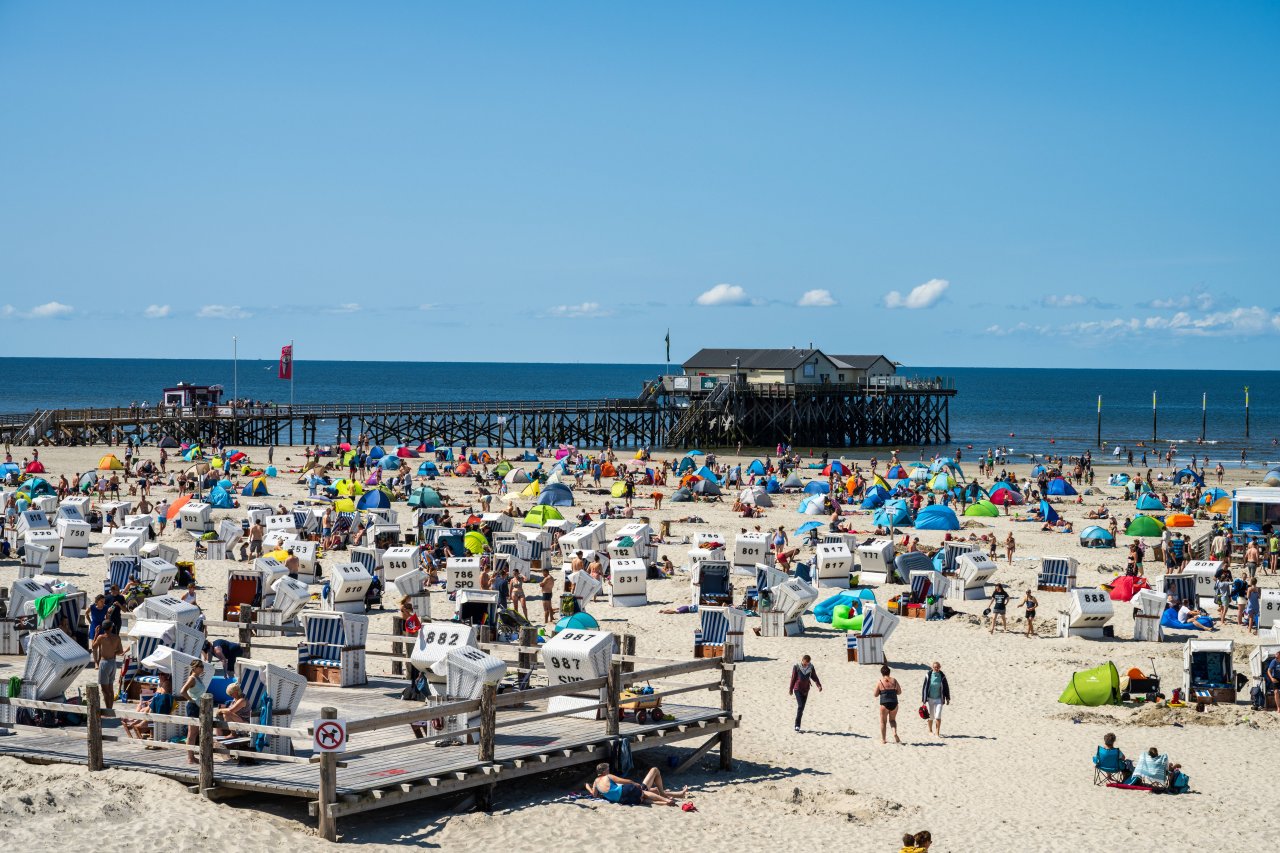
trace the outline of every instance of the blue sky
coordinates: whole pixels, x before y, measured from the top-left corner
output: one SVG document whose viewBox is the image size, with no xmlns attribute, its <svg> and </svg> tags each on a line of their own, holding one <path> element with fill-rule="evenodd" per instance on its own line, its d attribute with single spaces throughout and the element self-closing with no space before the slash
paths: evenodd
<svg viewBox="0 0 1280 853">
<path fill-rule="evenodd" d="M 148 4 L 1 2 L 0 15 L 0 354 L 225 357 L 236 334 L 243 357 L 272 357 L 280 343 L 296 338 L 299 358 L 660 362 L 667 327 L 677 361 L 701 346 L 814 344 L 835 352 L 881 351 L 910 364 L 1164 367 L 1269 366 L 1279 343 L 1280 108 L 1280 6 L 1274 3 L 1063 4 L 1057 11 L 1024 4 L 552 4 L 302 3 Z"/>
</svg>

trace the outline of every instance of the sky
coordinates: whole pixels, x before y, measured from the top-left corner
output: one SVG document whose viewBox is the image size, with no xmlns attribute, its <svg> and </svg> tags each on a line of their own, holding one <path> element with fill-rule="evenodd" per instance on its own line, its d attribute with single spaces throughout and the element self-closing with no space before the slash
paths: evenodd
<svg viewBox="0 0 1280 853">
<path fill-rule="evenodd" d="M 292 338 L 297 358 L 661 363 L 667 329 L 676 362 L 703 346 L 817 346 L 831 352 L 881 352 L 908 364 L 971 366 L 1269 367 L 1280 345 L 1280 99 L 1280 5 L 1273 2 L 1125 4 L 752 4 L 112 3 L 0 1 L 0 355 L 227 358 L 235 336 L 241 357 L 271 358 Z"/>
</svg>

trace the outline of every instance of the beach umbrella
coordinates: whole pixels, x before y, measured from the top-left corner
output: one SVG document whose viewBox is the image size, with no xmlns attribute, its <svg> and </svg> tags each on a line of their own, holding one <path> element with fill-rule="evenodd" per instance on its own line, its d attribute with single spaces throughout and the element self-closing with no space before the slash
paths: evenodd
<svg viewBox="0 0 1280 853">
<path fill-rule="evenodd" d="M 1160 521 L 1150 516 L 1138 515 L 1131 522 L 1125 531 L 1126 535 L 1137 537 L 1160 537 L 1164 526 Z"/>
<path fill-rule="evenodd" d="M 1262 483 L 1269 487 L 1280 487 L 1280 468 L 1276 468 L 1268 471 L 1263 477 Z"/>
<path fill-rule="evenodd" d="M 1181 528 L 1194 526 L 1194 519 L 1189 515 L 1181 513 L 1174 513 L 1169 515 L 1165 519 L 1165 526 L 1171 528 Z"/>
<path fill-rule="evenodd" d="M 812 530 L 823 528 L 823 523 L 818 521 L 809 521 L 801 524 L 795 531 L 795 535 L 802 535 Z"/>
<path fill-rule="evenodd" d="M 967 517 L 998 517 L 1001 511 L 991 501 L 983 499 L 976 502 L 970 505 L 965 509 L 964 514 Z"/>
</svg>

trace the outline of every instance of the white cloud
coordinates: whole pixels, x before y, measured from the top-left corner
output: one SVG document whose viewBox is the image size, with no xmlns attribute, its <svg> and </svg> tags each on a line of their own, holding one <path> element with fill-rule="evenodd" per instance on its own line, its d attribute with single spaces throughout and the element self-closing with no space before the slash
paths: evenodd
<svg viewBox="0 0 1280 853">
<path fill-rule="evenodd" d="M 797 303 L 797 307 L 831 307 L 838 304 L 828 289 L 813 289 L 805 292 Z"/>
<path fill-rule="evenodd" d="M 16 310 L 14 306 L 10 304 L 6 304 L 0 307 L 0 317 L 10 317 L 16 315 Z"/>
<path fill-rule="evenodd" d="M 1190 294 L 1185 294 L 1163 298 L 1155 299 L 1148 303 L 1148 307 L 1161 310 L 1194 308 L 1200 311 L 1211 311 L 1218 303 L 1212 294 L 1202 291 L 1196 291 Z"/>
<path fill-rule="evenodd" d="M 44 319 L 62 317 L 71 314 L 75 309 L 71 306 L 56 301 L 52 301 L 47 303 L 33 307 L 26 316 L 33 319 Z"/>
<path fill-rule="evenodd" d="M 327 313 L 342 314 L 350 314 L 359 312 L 362 306 L 358 303 L 343 303 L 329 308 Z"/>
<path fill-rule="evenodd" d="M 579 304 L 565 305 L 560 305 L 552 307 L 549 312 L 551 316 L 567 318 L 590 318 L 608 316 L 611 312 L 595 302 L 584 302 Z"/>
<path fill-rule="evenodd" d="M 418 310 L 423 311 L 431 311 L 436 309 L 440 307 L 435 304 L 431 303 L 423 303 L 418 306 Z"/>
<path fill-rule="evenodd" d="M 990 335 L 1003 336 L 1026 333 L 1047 336 L 1090 337 L 1135 336 L 1249 337 L 1280 332 L 1280 313 L 1258 306 L 1250 306 L 1196 316 L 1183 310 L 1171 315 L 1151 315 L 1143 317 L 1114 317 L 1056 325 L 1032 325 L 1024 322 L 1011 326 L 992 325 L 984 331 Z"/>
<path fill-rule="evenodd" d="M 158 319 L 168 317 L 170 313 L 171 309 L 169 305 L 161 305 L 151 304 L 144 311 L 144 317 L 151 319 Z"/>
<path fill-rule="evenodd" d="M 928 281 L 912 289 L 905 297 L 897 290 L 889 292 L 884 298 L 885 307 L 892 309 L 903 308 L 912 310 L 932 307 L 941 298 L 949 287 L 949 281 L 935 278 Z"/>
<path fill-rule="evenodd" d="M 742 306 L 751 304 L 751 300 L 742 286 L 721 283 L 714 286 L 696 298 L 695 303 L 702 306 Z"/>
<path fill-rule="evenodd" d="M 202 307 L 197 314 L 197 318 L 208 319 L 236 320 L 249 318 L 253 315 L 237 305 L 210 304 Z"/>
<path fill-rule="evenodd" d="M 1083 295 L 1077 294 L 1051 295 L 1047 296 L 1042 300 L 1043 304 L 1049 307 L 1060 308 L 1069 308 L 1083 306 L 1089 301 Z"/>
</svg>

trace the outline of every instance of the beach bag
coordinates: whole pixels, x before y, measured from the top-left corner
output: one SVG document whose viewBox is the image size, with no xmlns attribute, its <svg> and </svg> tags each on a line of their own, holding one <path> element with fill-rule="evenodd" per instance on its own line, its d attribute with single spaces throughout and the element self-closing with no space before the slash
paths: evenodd
<svg viewBox="0 0 1280 853">
<path fill-rule="evenodd" d="M 625 777 L 629 775 L 634 768 L 634 763 L 629 738 L 620 738 L 614 741 L 611 752 L 611 763 L 616 774 Z"/>
<path fill-rule="evenodd" d="M 921 704 L 918 710 L 919 715 L 921 719 L 926 720 L 930 720 L 930 715 L 926 704 Z"/>
</svg>

